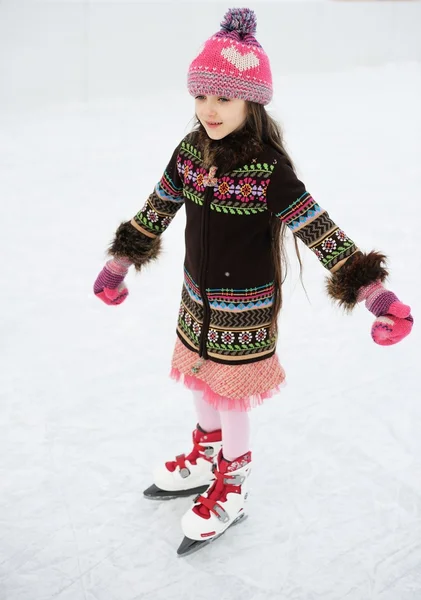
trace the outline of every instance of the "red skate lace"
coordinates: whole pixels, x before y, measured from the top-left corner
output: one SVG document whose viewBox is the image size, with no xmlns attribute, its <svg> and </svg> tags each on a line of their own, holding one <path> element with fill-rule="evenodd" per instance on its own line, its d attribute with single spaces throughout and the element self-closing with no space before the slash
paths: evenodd
<svg viewBox="0 0 421 600">
<path fill-rule="evenodd" d="M 199 505 L 193 507 L 193 511 L 198 515 L 209 520 L 211 511 L 217 516 L 219 516 L 214 507 L 218 501 L 223 502 L 227 501 L 227 493 L 240 493 L 241 486 L 237 486 L 230 484 L 225 484 L 224 481 L 225 477 L 230 478 L 230 473 L 221 473 L 215 468 L 214 473 L 216 480 L 208 492 L 207 497 L 199 496 L 196 501 Z"/>
<path fill-rule="evenodd" d="M 195 442 L 193 442 L 193 448 L 189 455 L 182 454 L 176 457 L 175 461 L 170 461 L 166 463 L 166 468 L 171 472 L 175 471 L 177 466 L 181 469 L 186 468 L 186 461 L 188 461 L 192 464 L 196 466 L 198 457 L 205 459 L 209 462 L 213 462 L 213 458 L 205 455 L 203 446 L 202 446 Z"/>
</svg>

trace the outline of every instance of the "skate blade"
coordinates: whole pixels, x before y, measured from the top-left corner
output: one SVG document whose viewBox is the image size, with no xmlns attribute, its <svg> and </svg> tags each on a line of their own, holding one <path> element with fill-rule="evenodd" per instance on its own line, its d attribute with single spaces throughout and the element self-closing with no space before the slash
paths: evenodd
<svg viewBox="0 0 421 600">
<path fill-rule="evenodd" d="M 248 515 L 243 512 L 221 533 L 210 538 L 206 540 L 193 540 L 185 536 L 176 552 L 178 556 L 185 556 L 190 555 L 196 552 L 222 536 L 229 528 L 233 526 L 246 519 Z"/>
<path fill-rule="evenodd" d="M 167 500 L 201 494 L 205 492 L 209 488 L 209 484 L 192 488 L 186 490 L 172 491 L 163 490 L 158 487 L 154 484 L 153 484 L 145 490 L 144 490 L 143 494 L 145 498 L 153 500 Z"/>
</svg>

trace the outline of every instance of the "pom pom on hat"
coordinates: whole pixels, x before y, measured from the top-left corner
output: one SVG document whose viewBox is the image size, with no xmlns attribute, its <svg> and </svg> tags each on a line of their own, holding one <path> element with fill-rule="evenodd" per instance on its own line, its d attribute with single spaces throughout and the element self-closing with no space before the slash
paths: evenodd
<svg viewBox="0 0 421 600">
<path fill-rule="evenodd" d="M 269 60 L 262 47 L 254 36 L 257 26 L 256 16 L 253 10 L 246 8 L 234 8 L 228 10 L 220 24 L 221 29 L 208 39 L 204 44 L 199 54 L 191 63 L 188 70 L 187 84 L 189 93 L 193 96 L 202 95 L 211 95 L 242 99 L 265 105 L 269 103 L 272 97 L 272 78 Z"/>
<path fill-rule="evenodd" d="M 255 14 L 253 10 L 246 8 L 234 8 L 228 10 L 220 24 L 222 29 L 228 32 L 235 31 L 241 34 L 255 35 L 257 27 L 257 23 Z"/>
</svg>

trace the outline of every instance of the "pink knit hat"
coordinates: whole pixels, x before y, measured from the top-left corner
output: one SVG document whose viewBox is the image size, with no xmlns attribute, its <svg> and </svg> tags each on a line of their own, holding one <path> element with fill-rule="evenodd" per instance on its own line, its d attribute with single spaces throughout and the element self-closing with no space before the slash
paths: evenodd
<svg viewBox="0 0 421 600">
<path fill-rule="evenodd" d="M 254 36 L 256 29 L 256 17 L 254 11 L 246 8 L 240 9 L 230 9 L 225 15 L 221 25 L 221 30 L 206 41 L 197 56 L 189 66 L 188 75 L 188 91 L 193 96 L 202 95 L 212 95 L 243 99 L 265 105 L 269 103 L 272 97 L 272 77 L 268 57 Z"/>
</svg>

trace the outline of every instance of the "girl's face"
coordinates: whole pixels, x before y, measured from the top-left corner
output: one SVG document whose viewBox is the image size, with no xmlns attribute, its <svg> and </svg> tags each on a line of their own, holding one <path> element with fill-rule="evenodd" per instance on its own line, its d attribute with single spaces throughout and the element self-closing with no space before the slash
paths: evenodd
<svg viewBox="0 0 421 600">
<path fill-rule="evenodd" d="M 214 140 L 220 140 L 234 131 L 240 128 L 245 122 L 247 114 L 247 106 L 245 101 L 241 99 L 230 99 L 220 96 L 208 96 L 200 95 L 195 97 L 195 105 L 196 115 L 200 122 L 204 126 L 209 137 Z"/>
</svg>

